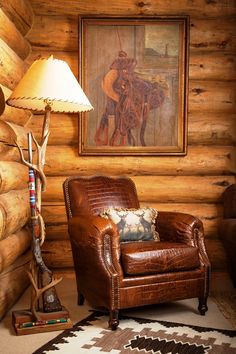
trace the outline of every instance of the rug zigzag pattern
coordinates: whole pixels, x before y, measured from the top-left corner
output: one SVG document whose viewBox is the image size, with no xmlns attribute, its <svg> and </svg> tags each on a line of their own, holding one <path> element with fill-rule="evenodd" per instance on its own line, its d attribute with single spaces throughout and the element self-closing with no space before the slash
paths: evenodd
<svg viewBox="0 0 236 354">
<path fill-rule="evenodd" d="M 169 340 L 157 338 L 136 336 L 136 339 L 130 340 L 130 344 L 126 345 L 125 348 L 139 349 L 139 351 L 143 350 L 154 353 L 160 352 L 162 354 L 187 354 L 185 353 L 192 354 L 208 354 L 207 350 L 211 349 L 211 346 L 198 345 L 180 342 L 177 342 L 174 340 L 169 341 Z"/>
<path fill-rule="evenodd" d="M 93 311 L 90 315 L 73 326 L 72 329 L 64 331 L 49 342 L 34 352 L 33 354 L 40 354 L 61 353 L 78 353 L 82 354 L 87 353 L 120 353 L 128 354 L 143 353 L 152 354 L 156 353 L 161 354 L 186 354 L 236 354 L 236 330 L 223 330 L 212 328 L 207 328 L 164 321 L 160 321 L 126 316 L 121 316 L 120 327 L 115 331 L 107 330 L 107 315 L 97 311 Z"/>
</svg>

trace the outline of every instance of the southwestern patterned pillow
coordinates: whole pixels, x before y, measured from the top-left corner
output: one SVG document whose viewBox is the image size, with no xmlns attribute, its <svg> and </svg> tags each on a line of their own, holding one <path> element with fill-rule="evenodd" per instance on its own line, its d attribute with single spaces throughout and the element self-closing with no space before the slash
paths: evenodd
<svg viewBox="0 0 236 354">
<path fill-rule="evenodd" d="M 140 241 L 153 240 L 160 241 L 159 235 L 155 228 L 155 220 L 158 214 L 158 213 L 155 209 L 148 207 L 138 209 L 134 209 L 116 208 L 111 207 L 103 211 L 100 216 L 111 219 L 116 225 L 120 234 L 121 242 L 134 241 Z"/>
</svg>

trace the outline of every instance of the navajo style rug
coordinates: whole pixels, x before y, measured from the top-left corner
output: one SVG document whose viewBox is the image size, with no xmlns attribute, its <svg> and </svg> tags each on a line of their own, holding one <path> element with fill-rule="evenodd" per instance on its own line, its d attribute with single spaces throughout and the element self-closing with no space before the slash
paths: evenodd
<svg viewBox="0 0 236 354">
<path fill-rule="evenodd" d="M 120 316 L 120 323 L 118 328 L 115 332 L 107 329 L 107 324 L 108 316 L 103 313 L 94 310 L 88 317 L 74 325 L 72 329 L 64 331 L 49 342 L 34 352 L 33 354 L 47 354 L 51 353 L 66 354 L 106 353 L 117 354 L 121 353 L 126 354 L 155 354 L 236 354 L 236 330 L 223 330 L 211 328 L 207 328 L 176 323 L 124 316 Z"/>
</svg>

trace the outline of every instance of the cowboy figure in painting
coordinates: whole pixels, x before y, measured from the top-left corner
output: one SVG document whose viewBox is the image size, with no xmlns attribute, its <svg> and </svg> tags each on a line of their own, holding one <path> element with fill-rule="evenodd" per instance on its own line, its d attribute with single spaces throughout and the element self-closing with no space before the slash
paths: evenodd
<svg viewBox="0 0 236 354">
<path fill-rule="evenodd" d="M 147 80 L 141 79 L 134 70 L 137 64 L 136 59 L 128 57 L 127 53 L 121 50 L 118 57 L 112 64 L 109 71 L 105 76 L 102 82 L 102 88 L 107 97 L 107 103 L 98 128 L 95 135 L 95 142 L 97 146 L 104 145 L 116 146 L 117 145 L 146 146 L 145 139 L 145 132 L 149 111 L 160 107 L 168 94 L 168 84 L 162 85 L 156 81 L 152 82 Z M 108 134 L 109 126 L 109 116 L 113 116 L 114 122 L 114 127 L 110 139 Z M 140 129 L 139 135 L 140 145 L 132 131 L 137 128 Z"/>
</svg>

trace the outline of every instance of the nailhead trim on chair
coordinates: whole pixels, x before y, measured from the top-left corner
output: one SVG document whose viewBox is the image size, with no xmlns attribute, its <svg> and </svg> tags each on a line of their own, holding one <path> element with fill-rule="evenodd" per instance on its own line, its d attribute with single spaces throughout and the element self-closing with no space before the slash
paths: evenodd
<svg viewBox="0 0 236 354">
<path fill-rule="evenodd" d="M 72 217 L 72 213 L 70 201 L 69 194 L 69 190 L 68 192 L 69 187 L 68 184 L 69 186 L 69 181 L 71 181 L 73 179 L 77 178 L 77 176 L 75 177 L 76 176 L 68 178 L 65 182 L 65 186 L 64 189 L 65 191 L 66 205 L 67 212 L 69 217 Z"/>
<path fill-rule="evenodd" d="M 209 292 L 208 286 L 209 282 L 209 276 L 210 264 L 209 259 L 204 255 L 206 255 L 206 251 L 204 246 L 203 248 L 203 244 L 201 241 L 203 235 L 201 231 L 195 228 L 194 231 L 194 235 L 196 235 L 199 250 L 200 258 L 204 259 L 203 260 L 202 265 L 203 265 L 205 269 L 204 286 L 204 297 L 207 297 Z M 208 267 L 204 265 L 206 265 L 207 263 Z M 201 262 L 201 259 L 200 260 Z"/>
<path fill-rule="evenodd" d="M 69 182 L 80 178 L 80 176 L 76 175 L 67 178 L 64 183 L 64 188 L 66 203 L 66 208 L 68 217 L 73 217 L 72 212 L 69 194 Z M 127 177 L 111 177 L 99 175 L 95 175 L 91 177 L 87 177 L 88 180 L 91 180 L 101 177 L 108 180 L 115 180 L 119 181 L 122 178 L 126 178 L 127 180 Z M 136 187 L 134 183 L 130 178 L 129 180 L 130 186 L 133 192 L 137 199 L 138 200 L 137 196 L 137 192 Z M 83 177 L 83 179 L 86 179 L 86 177 Z"/>
<path fill-rule="evenodd" d="M 105 233 L 104 238 L 104 261 L 107 269 L 110 274 L 111 278 L 112 286 L 112 309 L 120 308 L 120 301 L 119 282 L 119 276 L 112 262 L 111 243 L 111 236 Z M 116 274 L 116 277 L 114 277 L 114 274 Z"/>
</svg>

